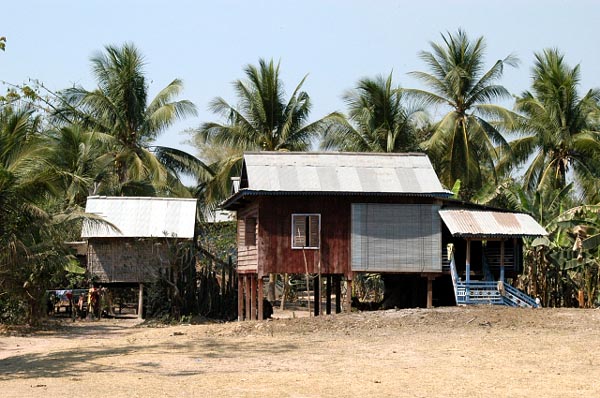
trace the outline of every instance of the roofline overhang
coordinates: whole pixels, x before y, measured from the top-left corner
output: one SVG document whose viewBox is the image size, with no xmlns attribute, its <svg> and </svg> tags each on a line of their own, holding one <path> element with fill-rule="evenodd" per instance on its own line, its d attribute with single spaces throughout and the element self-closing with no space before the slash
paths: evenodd
<svg viewBox="0 0 600 398">
<path fill-rule="evenodd" d="M 547 235 L 529 234 L 474 234 L 456 233 L 451 235 L 454 237 L 469 239 L 486 240 L 501 239 L 524 238 L 531 238 L 543 236 Z"/>
<path fill-rule="evenodd" d="M 219 207 L 226 210 L 236 210 L 243 201 L 245 197 L 250 196 L 370 196 L 417 197 L 424 197 L 440 199 L 445 199 L 451 196 L 452 192 L 448 191 L 425 193 L 397 192 L 363 192 L 341 191 L 267 191 L 246 189 L 242 189 L 221 203 Z"/>
<path fill-rule="evenodd" d="M 441 212 L 445 210 L 468 210 L 492 212 L 502 213 L 521 214 L 529 216 L 535 220 L 535 218 L 531 213 L 506 209 L 464 201 L 458 199 L 448 198 L 443 200 L 445 202 L 440 211 Z M 531 238 L 543 236 L 548 236 L 548 233 L 544 234 L 529 234 L 525 233 L 521 234 L 502 234 L 498 233 L 480 234 L 473 233 L 455 232 L 450 235 L 458 238 L 484 240 L 519 238 Z M 444 220 L 442 218 L 442 223 L 447 227 Z"/>
</svg>

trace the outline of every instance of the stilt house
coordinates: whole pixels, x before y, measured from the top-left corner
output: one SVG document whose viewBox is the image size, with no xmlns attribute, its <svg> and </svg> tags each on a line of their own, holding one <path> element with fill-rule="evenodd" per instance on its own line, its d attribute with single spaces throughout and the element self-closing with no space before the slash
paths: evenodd
<svg viewBox="0 0 600 398">
<path fill-rule="evenodd" d="M 169 264 L 170 257 L 169 246 L 180 240 L 191 240 L 194 236 L 194 231 L 196 216 L 196 199 L 161 198 L 153 197 L 117 197 L 93 196 L 87 198 L 86 212 L 100 216 L 109 223 L 102 225 L 91 223 L 84 223 L 81 237 L 87 240 L 87 269 L 96 284 L 106 286 L 139 287 L 138 316 L 142 314 L 143 283 L 153 282 Z"/>
<path fill-rule="evenodd" d="M 332 288 L 336 293 L 336 311 L 340 309 L 340 283 L 344 279 L 350 292 L 353 278 L 357 273 L 377 273 L 406 286 L 409 302 L 416 306 L 482 302 L 505 303 L 505 289 L 499 292 L 496 280 L 515 276 L 521 265 L 521 237 L 545 235 L 545 231 L 528 215 L 493 210 L 450 199 L 451 192 L 443 188 L 427 156 L 423 154 L 316 153 L 260 152 L 245 154 L 238 190 L 221 205 L 225 209 L 237 211 L 238 233 L 239 319 L 260 319 L 262 315 L 263 278 L 271 273 L 305 274 L 321 273 L 327 281 L 327 313 L 331 311 Z M 350 308 L 350 294 L 346 294 L 345 309 Z M 488 283 L 475 287 L 475 278 Z M 528 297 L 530 305 L 536 304 Z"/>
</svg>

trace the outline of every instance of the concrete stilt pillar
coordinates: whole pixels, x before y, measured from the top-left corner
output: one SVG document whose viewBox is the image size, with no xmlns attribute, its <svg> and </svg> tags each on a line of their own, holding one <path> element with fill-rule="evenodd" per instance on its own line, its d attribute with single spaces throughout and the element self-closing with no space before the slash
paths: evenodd
<svg viewBox="0 0 600 398">
<path fill-rule="evenodd" d="M 433 290 L 432 286 L 433 278 L 430 276 L 428 276 L 427 279 L 427 308 L 433 308 Z"/>
<path fill-rule="evenodd" d="M 344 312 L 349 313 L 351 312 L 352 286 L 353 281 L 351 277 L 347 277 L 347 288 L 344 306 Z"/>
</svg>

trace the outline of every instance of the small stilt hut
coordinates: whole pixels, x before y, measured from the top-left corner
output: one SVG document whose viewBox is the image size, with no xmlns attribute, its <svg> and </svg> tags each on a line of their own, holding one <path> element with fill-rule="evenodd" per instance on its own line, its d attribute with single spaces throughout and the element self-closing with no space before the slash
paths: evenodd
<svg viewBox="0 0 600 398">
<path fill-rule="evenodd" d="M 87 242 L 87 269 L 96 284 L 104 286 L 139 287 L 138 316 L 142 318 L 143 308 L 143 294 L 144 284 L 153 281 L 169 264 L 168 242 L 175 242 L 179 240 L 191 240 L 194 236 L 194 230 L 196 218 L 196 199 L 144 197 L 120 197 L 92 196 L 87 198 L 86 212 L 101 216 L 108 223 L 103 225 L 88 222 L 83 225 L 82 236 Z"/>
</svg>

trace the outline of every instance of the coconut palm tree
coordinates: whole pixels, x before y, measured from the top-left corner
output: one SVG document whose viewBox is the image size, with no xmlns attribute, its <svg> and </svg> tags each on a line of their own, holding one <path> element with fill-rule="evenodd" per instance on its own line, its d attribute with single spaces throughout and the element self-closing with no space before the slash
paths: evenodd
<svg viewBox="0 0 600 398">
<path fill-rule="evenodd" d="M 564 55 L 555 49 L 548 49 L 535 55 L 531 91 L 524 92 L 516 101 L 516 110 L 524 116 L 517 125 L 522 136 L 510 143 L 512 157 L 506 157 L 505 161 L 518 167 L 531 160 L 530 164 L 524 173 L 524 184 L 531 192 L 545 187 L 552 189 L 560 189 L 568 185 L 572 178 L 580 190 L 589 197 L 597 192 L 597 180 L 600 176 L 600 121 L 598 109 L 600 98 L 600 91 L 596 89 L 588 90 L 584 96 L 580 97 L 577 91 L 580 80 L 579 65 L 571 69 L 564 61 Z"/>
<path fill-rule="evenodd" d="M 442 34 L 443 44 L 431 43 L 432 52 L 421 52 L 420 57 L 430 69 L 430 73 L 418 71 L 410 73 L 432 90 L 409 89 L 405 91 L 426 104 L 450 109 L 434 127 L 434 131 L 430 139 L 423 143 L 423 147 L 432 159 L 442 182 L 450 188 L 459 178 L 462 182 L 461 197 L 468 198 L 488 180 L 496 180 L 494 167 L 499 155 L 497 145 L 508 150 L 507 143 L 492 120 L 510 115 L 509 111 L 491 102 L 510 97 L 508 91 L 496 83 L 502 75 L 505 65 L 516 65 L 517 59 L 510 55 L 497 61 L 487 72 L 484 67 L 485 44 L 483 36 L 471 41 L 464 31 L 459 29 L 455 34 Z"/>
<path fill-rule="evenodd" d="M 233 149 L 234 153 L 227 157 L 219 160 L 214 166 L 219 168 L 211 185 L 215 202 L 228 194 L 229 177 L 238 172 L 243 151 L 305 151 L 309 149 L 313 141 L 327 121 L 327 117 L 308 123 L 311 106 L 310 96 L 301 90 L 306 77 L 296 86 L 288 100 L 285 99 L 285 92 L 279 73 L 280 65 L 260 58 L 258 67 L 254 65 L 247 65 L 244 69 L 246 80 L 236 80 L 233 84 L 237 97 L 237 106 L 232 105 L 219 96 L 209 104 L 213 112 L 223 117 L 224 122 L 209 122 L 202 124 L 195 134 L 194 141 L 199 144 Z"/>
<path fill-rule="evenodd" d="M 106 134 L 112 137 L 112 142 L 107 142 L 108 153 L 112 155 L 118 190 L 123 191 L 129 185 L 138 186 L 151 184 L 154 189 L 162 189 L 170 182 L 178 182 L 177 176 L 169 175 L 167 170 L 159 161 L 150 147 L 153 140 L 179 119 L 196 114 L 195 106 L 188 100 L 173 100 L 181 92 L 183 85 L 181 80 L 175 79 L 158 93 L 154 99 L 148 101 L 148 86 L 144 73 L 144 61 L 138 50 L 131 44 L 126 44 L 120 47 L 106 46 L 104 52 L 91 58 L 92 68 L 98 87 L 91 92 L 81 87 L 76 87 L 65 90 L 62 94 L 66 105 L 55 114 L 72 122 L 76 121 L 89 130 Z M 168 148 L 161 148 L 163 152 L 168 152 Z"/>
<path fill-rule="evenodd" d="M 79 125 L 73 124 L 48 131 L 43 144 L 48 147 L 48 156 L 46 160 L 47 171 L 62 191 L 66 206 L 75 206 L 84 207 L 87 196 L 99 194 L 108 194 L 111 192 L 102 190 L 110 186 L 112 174 L 113 157 L 105 152 L 107 144 L 113 142 L 113 137 L 107 134 L 88 130 Z"/>
<path fill-rule="evenodd" d="M 422 113 L 420 109 L 404 105 L 403 92 L 392 84 L 392 72 L 388 77 L 364 78 L 358 81 L 356 88 L 345 93 L 342 98 L 348 107 L 349 121 L 340 114 L 331 114 L 332 123 L 325 129 L 321 145 L 322 149 L 333 149 L 354 152 L 406 152 L 418 149 L 416 138 L 416 122 L 415 117 Z"/>
<path fill-rule="evenodd" d="M 247 65 L 244 69 L 246 80 L 237 80 L 233 83 L 238 99 L 237 106 L 230 105 L 227 101 L 219 97 L 214 99 L 210 105 L 212 110 L 223 117 L 226 121 L 204 123 L 198 130 L 194 138 L 196 142 L 235 150 L 230 157 L 223 157 L 213 165 L 216 173 L 212 181 L 202 187 L 209 203 L 216 203 L 228 195 L 230 176 L 239 175 L 243 151 L 305 151 L 309 149 L 313 140 L 327 121 L 327 117 L 309 124 L 308 119 L 311 108 L 310 96 L 301 89 L 306 75 L 295 88 L 286 102 L 284 88 L 279 73 L 279 64 L 259 58 L 259 66 Z M 275 274 L 271 274 L 269 284 L 269 300 L 274 301 Z"/>
<path fill-rule="evenodd" d="M 41 299 L 56 272 L 66 261 L 61 241 L 55 229 L 56 225 L 44 207 L 48 201 L 59 189 L 52 185 L 45 170 L 45 161 L 47 152 L 40 135 L 41 118 L 33 113 L 31 109 L 6 107 L 0 109 L 0 293 L 0 306 L 8 302 L 17 303 L 26 303 L 28 321 L 39 320 Z"/>
</svg>

